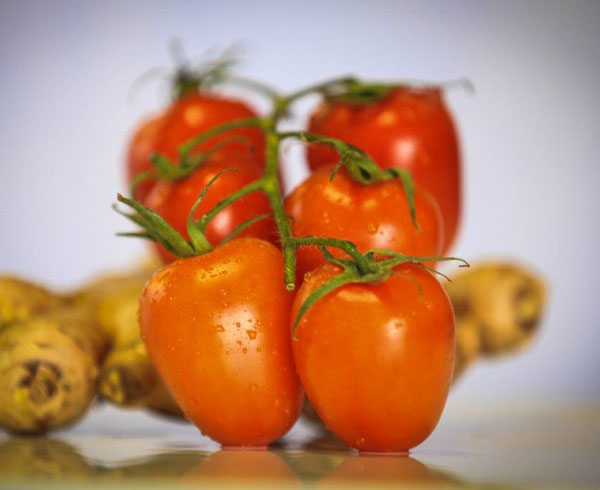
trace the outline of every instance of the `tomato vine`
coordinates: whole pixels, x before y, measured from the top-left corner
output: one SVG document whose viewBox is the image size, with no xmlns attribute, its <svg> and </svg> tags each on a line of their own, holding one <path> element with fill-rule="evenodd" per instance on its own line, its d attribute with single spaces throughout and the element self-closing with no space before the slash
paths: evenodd
<svg viewBox="0 0 600 490">
<path fill-rule="evenodd" d="M 134 199 L 118 195 L 118 201 L 133 209 L 136 214 L 128 214 L 115 207 L 119 212 L 143 228 L 144 232 L 126 233 L 121 235 L 153 239 L 162 244 L 170 252 L 179 257 L 188 257 L 209 252 L 213 247 L 206 238 L 205 231 L 208 224 L 218 213 L 236 201 L 254 192 L 263 192 L 268 199 L 277 227 L 285 265 L 284 276 L 287 289 L 292 290 L 296 287 L 296 250 L 303 246 L 317 246 L 328 261 L 342 267 L 341 274 L 316 289 L 301 307 L 294 324 L 294 331 L 303 314 L 319 299 L 340 286 L 350 283 L 369 283 L 386 280 L 393 272 L 393 268 L 404 262 L 414 262 L 426 267 L 422 262 L 457 260 L 461 266 L 469 266 L 465 260 L 454 257 L 417 257 L 404 255 L 388 250 L 371 250 L 362 254 L 353 242 L 336 238 L 305 236 L 296 237 L 292 235 L 283 203 L 283 197 L 279 181 L 279 153 L 282 140 L 294 138 L 308 144 L 319 143 L 328 145 L 337 150 L 340 158 L 332 173 L 331 179 L 342 165 L 351 178 L 364 186 L 398 178 L 404 188 L 414 226 L 418 228 L 414 206 L 414 187 L 410 175 L 406 170 L 397 168 L 382 169 L 361 149 L 337 139 L 325 137 L 304 131 L 277 131 L 278 122 L 287 115 L 290 105 L 302 97 L 317 93 L 331 97 L 341 97 L 358 102 L 384 96 L 391 84 L 363 83 L 352 77 L 338 78 L 314 85 L 284 96 L 259 82 L 237 77 L 230 77 L 230 82 L 253 87 L 272 99 L 273 107 L 271 114 L 265 117 L 239 119 L 220 125 L 198 135 L 179 147 L 177 162 L 172 162 L 163 155 L 155 154 L 150 158 L 155 169 L 138 176 L 132 183 L 132 195 L 136 185 L 148 178 L 179 179 L 188 176 L 214 152 L 232 139 L 224 140 L 207 152 L 192 155 L 197 146 L 220 134 L 236 129 L 254 127 L 261 129 L 266 137 L 265 167 L 262 177 L 231 194 L 198 219 L 194 219 L 195 211 L 211 185 L 223 172 L 217 174 L 202 191 L 188 216 L 187 229 L 190 239 L 186 240 L 161 217 Z M 224 241 L 229 240 L 266 215 L 260 215 L 239 225 Z M 339 248 L 349 259 L 336 259 L 328 252 L 327 247 Z"/>
</svg>

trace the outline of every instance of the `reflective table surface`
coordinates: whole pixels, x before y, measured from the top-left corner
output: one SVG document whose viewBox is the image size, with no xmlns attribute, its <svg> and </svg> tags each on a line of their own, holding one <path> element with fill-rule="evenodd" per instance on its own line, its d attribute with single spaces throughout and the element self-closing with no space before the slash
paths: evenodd
<svg viewBox="0 0 600 490">
<path fill-rule="evenodd" d="M 205 438 L 190 424 L 163 420 L 136 411 L 121 411 L 108 407 L 96 407 L 78 426 L 43 437 L 0 437 L 0 488 L 75 488 L 423 488 L 600 488 L 600 401 L 538 403 L 504 405 L 500 402 L 457 406 L 450 403 L 438 428 L 426 442 L 408 455 L 362 455 L 350 450 L 306 422 L 301 422 L 283 439 L 267 450 L 221 450 L 217 444 Z"/>
</svg>

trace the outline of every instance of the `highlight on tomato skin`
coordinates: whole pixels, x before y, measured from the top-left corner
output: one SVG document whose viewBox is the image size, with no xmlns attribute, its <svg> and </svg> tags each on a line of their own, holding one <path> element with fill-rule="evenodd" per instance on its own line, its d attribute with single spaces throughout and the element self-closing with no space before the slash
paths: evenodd
<svg viewBox="0 0 600 490">
<path fill-rule="evenodd" d="M 395 268 L 392 276 L 382 282 L 370 284 L 346 284 L 323 297 L 306 312 L 297 327 L 296 338 L 292 343 L 297 370 L 307 397 L 327 428 L 348 445 L 361 451 L 378 452 L 406 452 L 424 441 L 435 428 L 443 410 L 451 382 L 454 360 L 454 315 L 448 296 L 439 282 L 430 272 L 414 264 L 405 263 Z M 301 305 L 314 290 L 340 273 L 340 267 L 329 264 L 318 268 L 307 275 L 294 301 L 292 315 L 294 320 Z"/>
<path fill-rule="evenodd" d="M 197 219 L 210 210 L 219 202 L 231 194 L 261 177 L 262 172 L 245 152 L 240 153 L 226 148 L 210 156 L 208 161 L 200 165 L 189 177 L 173 181 L 158 181 L 143 203 L 161 216 L 183 236 L 189 238 L 186 228 L 189 212 L 202 191 L 219 172 L 224 172 L 218 179 L 214 181 L 193 216 Z M 267 197 L 263 193 L 255 192 L 235 202 L 219 213 L 206 227 L 206 238 L 215 247 L 238 226 L 250 219 L 263 214 L 272 215 Z M 244 230 L 239 236 L 259 238 L 271 242 L 277 242 L 277 234 L 275 224 L 272 218 L 266 218 L 258 221 Z M 177 258 L 158 243 L 154 242 L 153 245 L 164 263 L 172 262 Z"/>
<path fill-rule="evenodd" d="M 128 185 L 137 174 L 154 169 L 149 158 L 154 153 L 159 153 L 176 162 L 178 157 L 178 148 L 190 139 L 221 124 L 237 119 L 257 117 L 257 113 L 242 101 L 209 92 L 191 92 L 174 102 L 161 113 L 144 121 L 133 134 L 128 146 L 126 162 L 126 171 Z M 226 145 L 227 150 L 244 154 L 261 169 L 264 167 L 264 153 L 265 143 L 264 134 L 257 128 L 249 127 L 229 131 L 219 135 L 197 146 L 192 154 L 208 151 L 217 144 L 233 136 L 241 138 L 237 141 L 232 141 Z M 137 185 L 135 196 L 137 200 L 143 201 L 157 182 L 151 178 Z"/>
<path fill-rule="evenodd" d="M 400 181 L 396 180 L 366 186 L 352 180 L 342 168 L 331 181 L 330 176 L 333 166 L 325 165 L 317 169 L 286 198 L 285 205 L 286 212 L 291 218 L 290 225 L 294 236 L 307 236 L 330 237 L 351 240 L 363 254 L 371 249 L 384 248 L 408 255 L 423 256 L 436 256 L 440 254 L 443 241 L 443 226 L 439 208 L 431 195 L 417 187 L 415 191 L 415 206 L 418 229 L 412 223 L 406 195 Z M 300 281 L 304 274 L 325 263 L 325 258 L 316 246 L 298 248 L 297 253 L 297 277 Z M 330 249 L 333 255 L 339 258 L 344 256 L 342 251 Z"/>
<path fill-rule="evenodd" d="M 273 244 L 253 238 L 240 238 L 227 243 L 204 255 L 178 260 L 156 272 L 148 282 L 141 296 L 139 313 L 141 334 L 152 361 L 172 395 L 187 417 L 206 435 L 226 446 L 265 446 L 284 435 L 295 423 L 301 410 L 302 390 L 294 366 L 289 330 L 289 318 L 293 294 L 284 287 L 283 256 Z"/>
<path fill-rule="evenodd" d="M 456 126 L 443 98 L 443 93 L 439 88 L 395 87 L 380 101 L 363 104 L 353 104 L 326 100 L 312 114 L 309 125 L 310 132 L 343 140 L 364 150 L 383 168 L 400 167 L 410 171 L 416 183 L 432 194 L 438 203 L 443 217 L 445 234 L 442 250 L 445 254 L 455 241 L 458 232 L 462 210 L 462 176 L 460 150 Z M 335 163 L 339 158 L 335 150 L 323 144 L 314 144 L 307 149 L 310 168 L 314 170 L 324 165 Z"/>
</svg>

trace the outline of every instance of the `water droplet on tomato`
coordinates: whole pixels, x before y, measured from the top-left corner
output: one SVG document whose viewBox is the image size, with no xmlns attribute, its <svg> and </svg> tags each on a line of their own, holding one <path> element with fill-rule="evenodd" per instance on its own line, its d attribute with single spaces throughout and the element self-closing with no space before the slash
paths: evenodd
<svg viewBox="0 0 600 490">
<path fill-rule="evenodd" d="M 378 229 L 378 225 L 375 223 L 372 222 L 367 225 L 367 232 L 370 234 L 374 234 L 376 233 Z"/>
<path fill-rule="evenodd" d="M 246 330 L 246 332 L 250 340 L 252 340 L 256 339 L 257 335 L 257 334 L 256 330 Z"/>
</svg>

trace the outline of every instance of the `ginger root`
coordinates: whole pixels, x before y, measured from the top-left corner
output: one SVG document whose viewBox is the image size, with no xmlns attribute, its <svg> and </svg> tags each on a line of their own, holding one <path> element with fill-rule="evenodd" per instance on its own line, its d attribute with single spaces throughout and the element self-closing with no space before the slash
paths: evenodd
<svg viewBox="0 0 600 490">
<path fill-rule="evenodd" d="M 99 392 L 106 399 L 119 406 L 132 407 L 145 407 L 162 414 L 178 417 L 183 417 L 181 410 L 170 395 L 151 362 L 142 340 L 139 337 L 137 341 L 128 346 L 112 350 L 106 358 L 103 364 Z"/>
<path fill-rule="evenodd" d="M 4 275 L 0 275 L 0 326 L 5 325 L 9 323 L 26 320 L 37 314 L 59 307 L 63 304 L 63 299 L 59 296 L 34 283 L 21 279 Z"/>
<path fill-rule="evenodd" d="M 72 423 L 83 415 L 95 396 L 99 371 L 98 367 L 107 346 L 106 339 L 82 309 L 63 307 L 20 322 L 13 322 L 0 328 L 0 426 L 16 433 L 40 433 Z"/>
<path fill-rule="evenodd" d="M 454 307 L 456 322 L 456 356 L 454 380 L 458 379 L 467 367 L 481 357 L 495 357 L 520 350 L 529 344 L 537 331 L 544 308 L 546 297 L 546 290 L 543 280 L 531 271 L 513 263 L 497 261 L 482 263 L 456 275 L 445 286 Z"/>
</svg>

